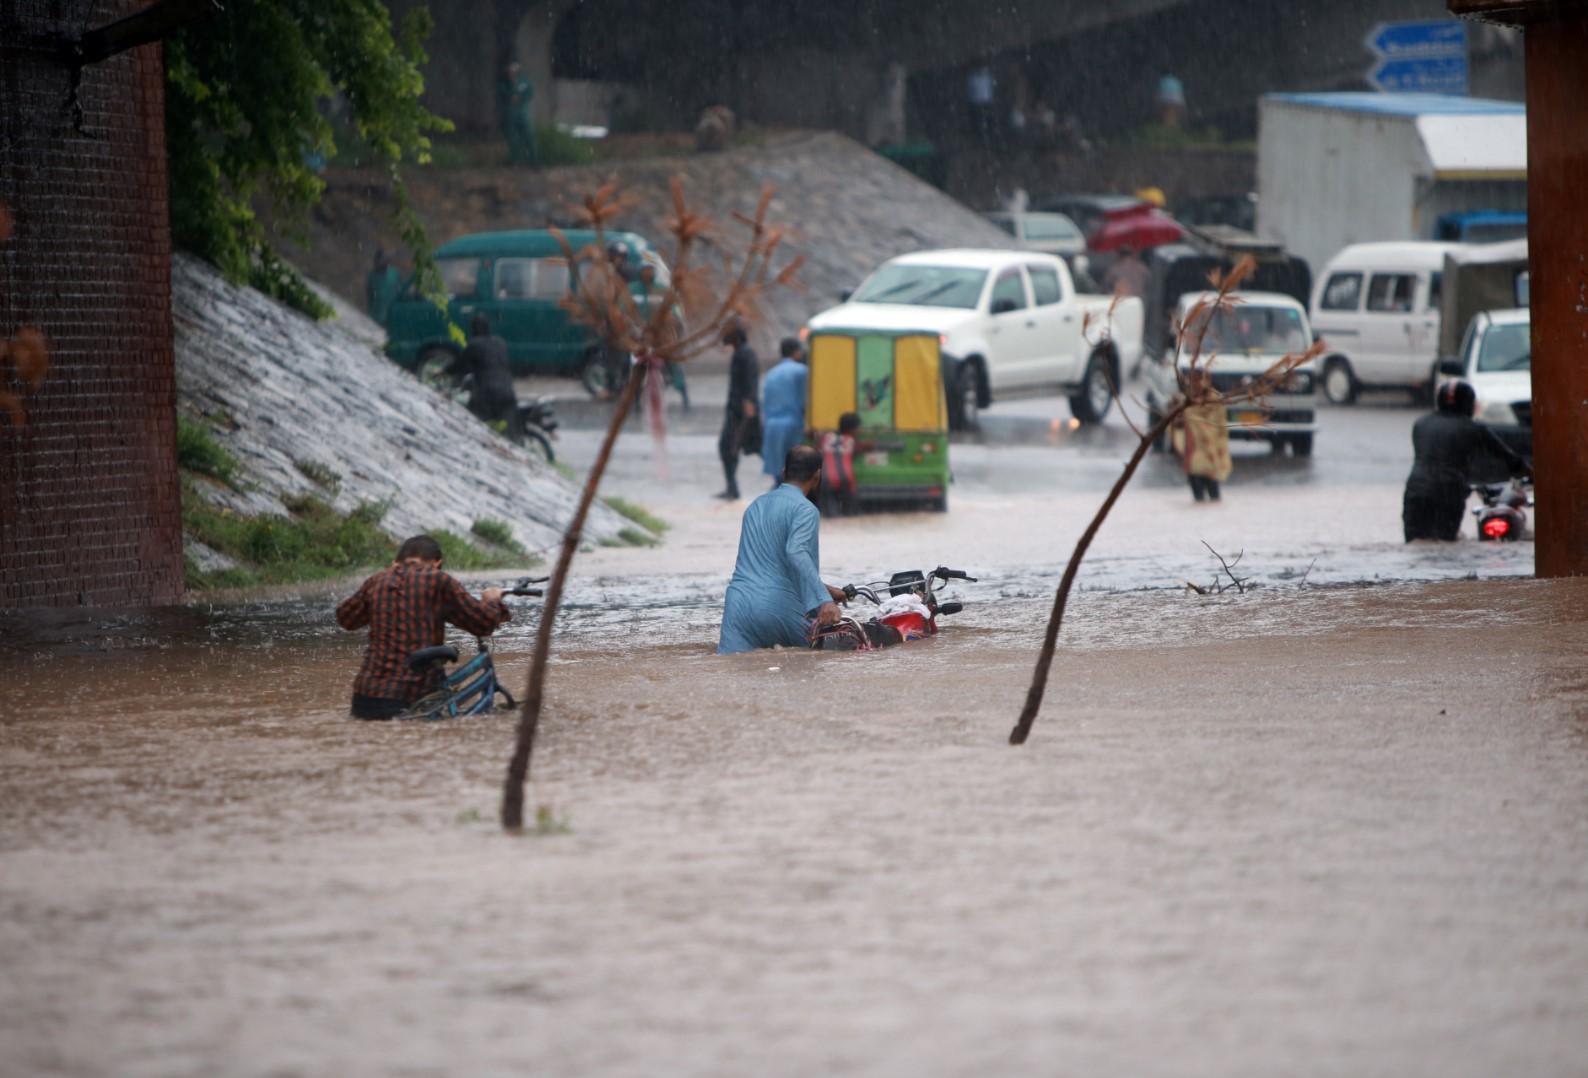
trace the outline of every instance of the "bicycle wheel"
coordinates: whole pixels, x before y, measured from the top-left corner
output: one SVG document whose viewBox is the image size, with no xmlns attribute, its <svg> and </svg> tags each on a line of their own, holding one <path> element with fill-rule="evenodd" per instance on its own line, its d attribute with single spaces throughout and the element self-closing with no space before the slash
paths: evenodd
<svg viewBox="0 0 1588 1078">
<path fill-rule="evenodd" d="M 414 702 L 400 717 L 406 719 L 433 721 L 449 718 L 454 714 L 452 694 L 445 690 L 439 690 L 425 696 Z"/>
</svg>

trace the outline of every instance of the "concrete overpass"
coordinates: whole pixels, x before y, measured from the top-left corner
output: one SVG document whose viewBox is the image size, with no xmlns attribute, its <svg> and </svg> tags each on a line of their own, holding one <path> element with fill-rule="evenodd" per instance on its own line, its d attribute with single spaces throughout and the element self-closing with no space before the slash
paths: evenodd
<svg viewBox="0 0 1588 1078">
<path fill-rule="evenodd" d="M 915 134 L 964 100 L 964 72 L 985 61 L 998 72 L 1001 90 L 1036 94 L 1095 133 L 1134 128 L 1150 115 L 1157 77 L 1172 72 L 1185 84 L 1193 124 L 1249 135 L 1258 94 L 1274 89 L 1359 89 L 1371 59 L 1361 42 L 1374 22 L 1449 16 L 1441 0 L 1300 0 L 1277 6 L 1270 0 L 1003 0 L 810 0 L 797 4 L 717 0 L 457 0 L 437 6 L 427 93 L 434 106 L 465 130 L 488 131 L 494 126 L 494 79 L 509 56 L 523 62 L 537 86 L 536 113 L 546 123 L 597 87 L 623 87 L 615 105 L 620 121 L 636 127 L 688 127 L 702 107 L 721 102 L 761 124 L 835 128 L 864 138 L 867 109 L 882 92 L 885 68 L 896 61 L 908 73 Z M 1520 97 L 1519 62 L 1506 85 L 1474 87 L 1491 95 Z M 395 11 L 405 10 L 424 0 L 388 0 Z M 1479 81 L 1492 48 L 1479 48 Z M 1498 49 L 1502 62 L 1516 47 Z"/>
</svg>

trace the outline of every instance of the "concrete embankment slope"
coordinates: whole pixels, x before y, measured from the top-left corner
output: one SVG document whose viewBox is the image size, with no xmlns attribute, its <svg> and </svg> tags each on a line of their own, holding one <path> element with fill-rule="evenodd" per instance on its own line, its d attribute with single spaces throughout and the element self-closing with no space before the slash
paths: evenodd
<svg viewBox="0 0 1588 1078">
<path fill-rule="evenodd" d="M 631 203 L 615 226 L 643 234 L 667 255 L 673 246 L 665 224 L 673 214 L 668 181 L 681 176 L 691 209 L 708 215 L 719 224 L 718 235 L 732 251 L 747 232 L 731 215 L 752 213 L 764 183 L 778 191 L 769 216 L 792 229 L 785 257 L 805 256 L 799 288 L 772 296 L 756 344 L 764 350 L 779 337 L 795 332 L 810 315 L 835 303 L 838 291 L 853 287 L 880 262 L 905 252 L 941 247 L 1008 247 L 1011 239 L 969 208 L 854 141 L 834 133 L 797 133 L 770 138 L 764 144 L 716 153 L 673 156 L 550 169 L 414 170 L 408 177 L 410 197 L 437 244 L 466 233 L 572 223 L 571 207 L 613 177 Z M 292 254 L 308 274 L 361 303 L 365 276 L 378 245 L 392 252 L 401 247 L 390 225 L 390 191 L 377 173 L 332 170 L 326 174 L 327 190 L 310 228 L 312 247 Z"/>
<path fill-rule="evenodd" d="M 356 312 L 344 310 L 339 318 L 319 324 L 253 290 L 230 284 L 206 263 L 178 254 L 173 264 L 173 306 L 179 411 L 208 419 L 217 438 L 240 463 L 245 480 L 234 487 L 207 483 L 201 492 L 216 503 L 244 514 L 285 513 L 287 501 L 312 494 L 347 512 L 364 503 L 386 503 L 383 525 L 397 537 L 441 527 L 467 536 L 475 519 L 505 521 L 517 541 L 532 550 L 553 546 L 573 511 L 578 491 L 567 479 L 496 435 L 460 406 L 434 393 L 369 346 L 380 331 Z M 597 504 L 585 533 L 594 540 L 615 536 L 626 521 Z"/>
</svg>

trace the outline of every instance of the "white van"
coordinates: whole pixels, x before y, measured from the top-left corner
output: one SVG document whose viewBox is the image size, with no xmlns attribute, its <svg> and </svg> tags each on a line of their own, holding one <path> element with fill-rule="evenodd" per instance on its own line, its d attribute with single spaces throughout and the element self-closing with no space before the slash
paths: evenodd
<svg viewBox="0 0 1588 1078">
<path fill-rule="evenodd" d="M 1288 354 L 1304 352 L 1313 339 L 1304 308 L 1290 296 L 1276 293 L 1239 291 L 1234 294 L 1238 304 L 1225 311 L 1213 306 L 1218 293 L 1189 293 L 1180 298 L 1175 324 L 1186 325 L 1200 302 L 1204 304 L 1196 324 L 1186 326 L 1189 332 L 1200 333 L 1215 391 L 1235 393 Z M 1232 439 L 1268 441 L 1277 453 L 1288 444 L 1296 457 L 1311 457 L 1316 429 L 1315 408 L 1316 360 L 1310 360 L 1296 370 L 1287 383 L 1263 402 L 1245 402 L 1228 407 L 1229 434 Z M 1178 371 L 1173 365 L 1174 349 L 1169 349 L 1155 362 L 1147 363 L 1144 374 L 1149 425 L 1155 425 L 1181 392 L 1180 384 L 1190 366 L 1190 357 L 1182 354 Z M 1153 449 L 1163 451 L 1168 441 L 1160 438 Z"/>
<path fill-rule="evenodd" d="M 1464 246 L 1452 243 L 1410 241 L 1357 244 L 1341 250 L 1317 278 L 1311 308 L 1313 330 L 1328 346 L 1322 358 L 1322 384 L 1325 397 L 1335 404 L 1352 403 L 1362 388 L 1404 388 L 1423 398 L 1432 391 L 1440 337 L 1441 283 L 1445 255 Z"/>
</svg>

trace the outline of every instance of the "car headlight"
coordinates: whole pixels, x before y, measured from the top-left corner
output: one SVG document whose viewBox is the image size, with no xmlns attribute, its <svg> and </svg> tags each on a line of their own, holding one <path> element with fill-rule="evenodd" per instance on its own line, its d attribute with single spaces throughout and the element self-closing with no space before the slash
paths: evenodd
<svg viewBox="0 0 1588 1078">
<path fill-rule="evenodd" d="M 1517 416 L 1510 403 L 1502 401 L 1483 402 L 1478 416 L 1483 422 L 1495 425 L 1509 426 L 1518 424 Z"/>
<path fill-rule="evenodd" d="M 1288 391 L 1296 394 L 1303 395 L 1312 393 L 1314 389 L 1314 375 L 1309 371 L 1293 371 L 1290 376 L 1287 385 Z"/>
</svg>

